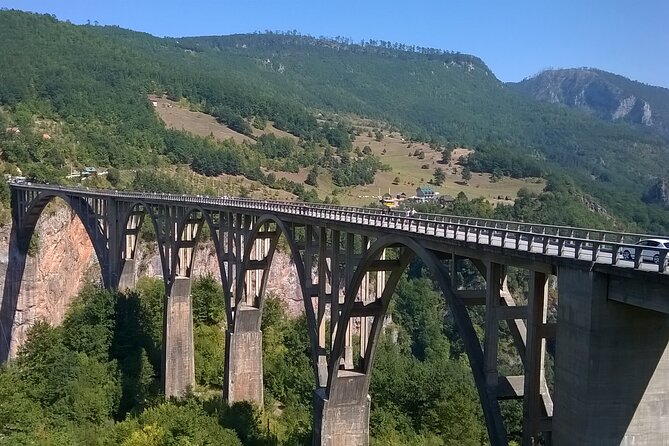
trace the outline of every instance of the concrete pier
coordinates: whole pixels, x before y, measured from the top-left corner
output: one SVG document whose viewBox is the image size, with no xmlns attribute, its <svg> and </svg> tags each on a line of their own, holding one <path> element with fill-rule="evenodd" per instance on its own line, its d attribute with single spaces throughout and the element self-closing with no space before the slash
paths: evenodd
<svg viewBox="0 0 669 446">
<path fill-rule="evenodd" d="M 122 292 L 133 289 L 135 288 L 136 284 L 135 259 L 127 259 L 122 261 L 121 271 L 120 272 L 119 281 L 117 289 Z"/>
<path fill-rule="evenodd" d="M 165 298 L 163 353 L 163 390 L 166 397 L 181 396 L 195 384 L 192 301 L 191 296 L 191 279 L 186 277 L 177 277 L 171 289 L 170 295 Z"/>
<path fill-rule="evenodd" d="M 314 413 L 313 446 L 367 446 L 369 442 L 369 432 L 370 398 L 368 394 L 368 383 L 365 375 L 350 372 L 350 376 L 338 377 L 332 387 L 328 399 L 325 388 L 319 388 L 314 393 L 313 411 Z"/>
<path fill-rule="evenodd" d="M 236 311 L 234 331 L 227 331 L 226 336 L 226 388 L 225 394 L 229 403 L 244 401 L 253 402 L 262 408 L 263 402 L 263 377 L 262 354 L 262 333 L 259 328 L 260 309 L 252 307 L 241 307 Z"/>
<path fill-rule="evenodd" d="M 633 445 L 637 446 L 669 444 L 669 353 L 667 346 L 669 339 L 669 314 L 617 302 L 609 299 L 607 295 L 615 293 L 611 277 L 607 274 L 560 267 L 558 274 L 559 299 L 555 370 L 555 402 L 553 424 L 553 442 L 557 446 L 594 444 L 605 445 Z M 650 299 L 653 289 L 646 281 L 638 280 L 634 287 L 640 295 L 646 288 Z"/>
</svg>

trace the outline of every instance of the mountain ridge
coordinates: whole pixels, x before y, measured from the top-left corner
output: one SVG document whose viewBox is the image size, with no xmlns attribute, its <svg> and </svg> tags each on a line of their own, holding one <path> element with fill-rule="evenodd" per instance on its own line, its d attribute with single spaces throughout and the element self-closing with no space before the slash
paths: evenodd
<svg viewBox="0 0 669 446">
<path fill-rule="evenodd" d="M 621 121 L 636 127 L 649 129 L 669 140 L 669 89 L 659 86 L 655 86 L 631 80 L 623 76 L 594 68 L 581 68 L 557 69 L 546 70 L 516 83 L 508 83 L 513 88 L 542 101 L 578 109 L 606 121 Z"/>
</svg>

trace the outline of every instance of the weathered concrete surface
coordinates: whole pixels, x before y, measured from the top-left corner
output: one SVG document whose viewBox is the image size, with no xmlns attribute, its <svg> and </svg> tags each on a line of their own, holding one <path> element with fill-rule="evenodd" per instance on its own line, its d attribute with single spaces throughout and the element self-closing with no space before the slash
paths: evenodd
<svg viewBox="0 0 669 446">
<path fill-rule="evenodd" d="M 164 357 L 163 365 L 164 369 L 163 376 L 164 393 L 166 397 L 181 396 L 195 384 L 192 301 L 191 296 L 191 279 L 179 277 L 175 280 L 170 293 L 165 300 L 164 323 L 165 327 L 163 351 Z"/>
<path fill-rule="evenodd" d="M 263 376 L 262 353 L 262 333 L 257 326 L 260 310 L 250 307 L 246 308 L 242 307 L 237 312 L 235 319 L 235 330 L 226 332 L 226 365 L 225 369 L 226 379 L 226 385 L 225 394 L 228 402 L 248 401 L 256 404 L 261 408 L 263 404 Z"/>
<path fill-rule="evenodd" d="M 556 446 L 593 444 L 606 445 L 652 445 L 669 444 L 669 351 L 667 347 L 669 339 L 669 315 L 606 299 L 609 293 L 614 294 L 609 276 L 605 274 L 561 267 L 558 273 L 559 298 L 555 370 L 555 400 L 553 426 L 553 439 Z"/>
<path fill-rule="evenodd" d="M 608 293 L 608 299 L 655 311 L 669 314 L 669 291 L 665 282 L 664 277 L 658 277 L 658 274 L 653 272 L 647 272 L 643 278 L 640 273 L 631 277 L 611 276 L 609 280 Z"/>
<path fill-rule="evenodd" d="M 123 261 L 123 264 L 121 270 L 118 287 L 119 291 L 124 291 L 135 288 L 137 279 L 137 275 L 135 265 L 135 259 L 128 259 Z"/>
<path fill-rule="evenodd" d="M 314 417 L 313 446 L 367 446 L 369 442 L 369 428 L 370 398 L 367 394 L 361 399 L 357 397 L 344 402 L 342 398 L 330 399 L 325 399 L 325 389 L 321 388 L 315 391 L 313 405 Z"/>
</svg>

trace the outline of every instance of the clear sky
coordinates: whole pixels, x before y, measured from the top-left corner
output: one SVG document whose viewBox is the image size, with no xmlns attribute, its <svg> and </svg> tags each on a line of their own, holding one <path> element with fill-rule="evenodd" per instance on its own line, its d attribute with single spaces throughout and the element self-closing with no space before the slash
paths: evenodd
<svg viewBox="0 0 669 446">
<path fill-rule="evenodd" d="M 115 25 L 160 36 L 220 35 L 269 30 L 294 30 L 315 36 L 342 36 L 358 41 L 362 39 L 383 40 L 469 53 L 481 57 L 502 81 L 517 81 L 546 68 L 593 67 L 613 72 L 645 83 L 669 87 L 669 0 L 367 0 L 255 0 L 251 1 L 205 0 L 178 1 L 174 0 L 0 0 L 0 7 L 54 14 L 60 19 L 79 24 L 89 21 Z"/>
</svg>

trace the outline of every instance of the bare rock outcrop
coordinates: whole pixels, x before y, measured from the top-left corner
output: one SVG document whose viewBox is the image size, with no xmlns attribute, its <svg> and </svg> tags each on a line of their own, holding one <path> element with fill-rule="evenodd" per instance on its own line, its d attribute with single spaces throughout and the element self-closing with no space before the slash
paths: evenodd
<svg viewBox="0 0 669 446">
<path fill-rule="evenodd" d="M 44 320 L 55 325 L 62 323 L 66 311 L 73 299 L 87 280 L 99 280 L 100 273 L 95 254 L 86 232 L 81 222 L 71 210 L 63 206 L 50 206 L 45 210 L 36 227 L 37 241 L 38 248 L 34 254 L 27 257 L 21 288 L 16 307 L 9 354 L 13 356 L 24 340 L 29 328 L 38 320 Z M 0 286 L 4 289 L 9 256 L 9 247 L 10 227 L 3 227 L 0 233 Z"/>
<path fill-rule="evenodd" d="M 643 198 L 645 202 L 652 204 L 656 204 L 664 207 L 669 209 L 669 180 L 663 178 L 657 180 L 647 191 Z"/>
<path fill-rule="evenodd" d="M 634 127 L 652 130 L 665 138 L 669 137 L 669 116 L 666 111 L 669 98 L 669 89 L 643 84 L 612 73 L 590 68 L 578 68 L 576 69 L 550 69 L 517 83 L 508 85 L 515 89 L 542 101 L 578 109 L 606 121 L 624 122 Z"/>
</svg>

